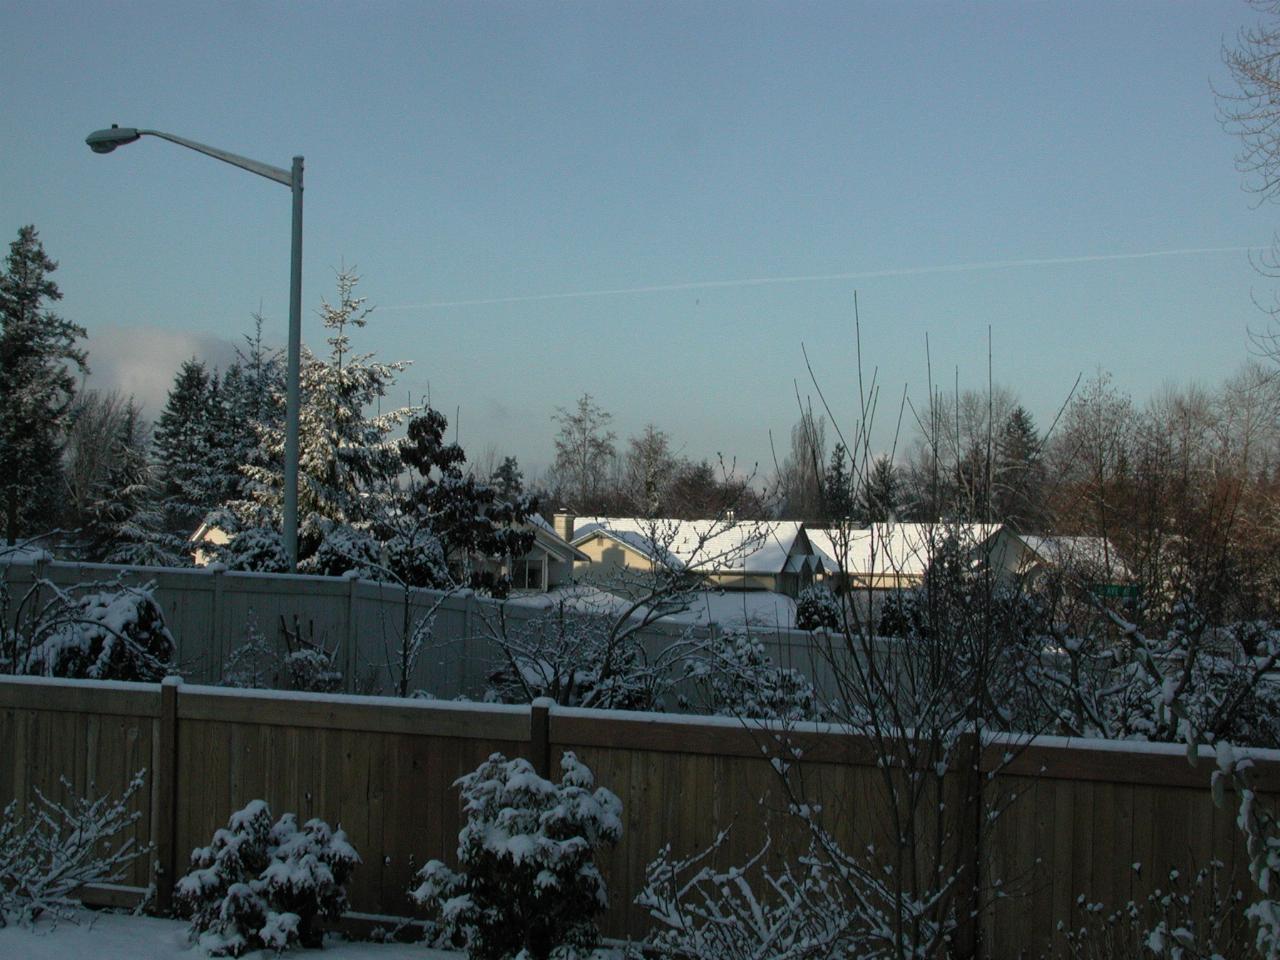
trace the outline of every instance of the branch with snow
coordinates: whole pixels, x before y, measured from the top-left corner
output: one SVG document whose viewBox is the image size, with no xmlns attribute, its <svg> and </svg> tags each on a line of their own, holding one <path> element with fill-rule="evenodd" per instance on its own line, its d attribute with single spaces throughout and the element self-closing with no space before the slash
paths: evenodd
<svg viewBox="0 0 1280 960">
<path fill-rule="evenodd" d="M 0 927 L 10 919 L 27 926 L 40 917 L 68 918 L 79 905 L 73 894 L 86 885 L 119 882 L 134 859 L 147 853 L 150 846 L 140 846 L 123 836 L 142 816 L 132 805 L 133 798 L 144 785 L 145 771 L 136 774 L 119 798 L 108 795 L 72 796 L 68 802 L 58 802 L 35 789 L 36 800 L 21 812 L 16 801 L 6 806 L 0 826 Z M 61 785 L 70 794 L 71 784 L 64 778 Z"/>
</svg>

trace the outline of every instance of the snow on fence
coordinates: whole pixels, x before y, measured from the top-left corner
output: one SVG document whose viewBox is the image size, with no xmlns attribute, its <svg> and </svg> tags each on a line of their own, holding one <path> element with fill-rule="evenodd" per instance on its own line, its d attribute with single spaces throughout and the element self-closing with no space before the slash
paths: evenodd
<svg viewBox="0 0 1280 960">
<path fill-rule="evenodd" d="M 435 617 L 432 637 L 410 678 L 409 690 L 424 690 L 441 699 L 480 695 L 491 672 L 502 663 L 499 650 L 487 636 L 486 625 L 497 620 L 499 602 L 464 590 L 448 593 L 422 589 L 404 590 L 397 586 L 353 578 L 232 572 L 215 565 L 202 568 L 132 568 L 112 565 L 21 559 L 0 562 L 0 570 L 15 606 L 35 581 L 45 579 L 61 588 L 116 580 L 135 585 L 151 582 L 177 644 L 177 668 L 189 682 L 217 684 L 224 679 L 230 654 L 244 643 L 252 627 L 273 643 L 281 643 L 281 624 L 334 653 L 346 694 L 386 693 L 395 690 L 395 662 L 406 619 L 406 603 L 410 625 L 429 614 Z M 774 627 L 751 627 L 775 663 L 808 674 L 821 689 L 830 673 L 814 651 L 811 633 Z M 640 636 L 651 657 L 689 631 L 704 639 L 717 627 L 662 620 L 647 626 Z M 533 597 L 502 603 L 508 623 L 520 624 L 548 613 Z"/>
<path fill-rule="evenodd" d="M 647 918 L 631 902 L 643 885 L 645 865 L 669 842 L 678 857 L 700 850 L 731 826 L 723 866 L 743 861 L 772 836 L 771 856 L 792 858 L 804 851 L 806 836 L 787 813 L 779 781 L 761 750 L 776 730 L 732 719 L 237 690 L 180 684 L 151 685 L 0 677 L 0 802 L 29 799 L 37 788 L 58 796 L 60 775 L 82 793 L 89 783 L 118 793 L 139 768 L 149 769 L 149 791 L 136 797 L 142 816 L 135 835 L 154 842 L 158 901 L 165 905 L 192 848 L 205 844 L 232 812 L 258 797 L 274 810 L 340 823 L 364 859 L 351 886 L 352 908 L 365 913 L 411 915 L 407 891 L 414 873 L 429 858 L 453 860 L 461 818 L 454 780 L 495 751 L 527 757 L 544 772 L 571 748 L 624 803 L 624 839 L 603 861 L 612 901 L 605 929 L 609 935 L 643 937 Z M 1162 884 L 1173 866 L 1187 872 L 1216 858 L 1225 861 L 1240 889 L 1250 890 L 1231 810 L 1214 807 L 1207 784 L 1211 760 L 1192 770 L 1179 747 L 1041 738 L 1004 766 L 1005 743 L 991 743 L 982 752 L 981 768 L 993 773 L 997 786 L 1020 793 L 986 847 L 972 856 L 998 876 L 1023 879 L 1024 897 L 1001 902 L 984 921 L 985 955 L 999 959 L 1039 954 L 1055 924 L 1079 922 L 1078 895 L 1117 906 Z M 824 727 L 806 724 L 787 733 L 804 751 L 804 775 L 810 790 L 824 801 L 829 827 L 853 850 L 885 844 L 889 821 L 875 783 L 882 774 L 868 740 Z M 1257 783 L 1268 792 L 1280 791 L 1280 753 L 1259 754 Z M 152 880 L 148 864 L 138 863 L 128 883 L 140 888 Z"/>
</svg>

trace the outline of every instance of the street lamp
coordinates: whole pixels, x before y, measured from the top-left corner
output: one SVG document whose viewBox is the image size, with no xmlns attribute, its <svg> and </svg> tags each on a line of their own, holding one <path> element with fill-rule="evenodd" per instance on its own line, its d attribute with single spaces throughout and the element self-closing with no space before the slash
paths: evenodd
<svg viewBox="0 0 1280 960">
<path fill-rule="evenodd" d="M 290 572 L 297 569 L 297 513 L 300 386 L 301 268 L 303 189 L 303 156 L 293 156 L 292 169 L 288 171 L 174 135 L 156 130 L 119 127 L 113 124 L 111 128 L 95 131 L 86 138 L 86 143 L 95 153 L 106 154 L 121 146 L 135 142 L 142 136 L 155 136 L 194 150 L 289 187 L 292 192 L 292 235 L 288 342 L 283 536 Z"/>
</svg>

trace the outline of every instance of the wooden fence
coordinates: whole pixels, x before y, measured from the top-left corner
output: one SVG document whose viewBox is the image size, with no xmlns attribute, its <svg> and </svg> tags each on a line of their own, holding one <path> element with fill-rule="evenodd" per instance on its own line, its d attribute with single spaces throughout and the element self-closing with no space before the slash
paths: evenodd
<svg viewBox="0 0 1280 960">
<path fill-rule="evenodd" d="M 164 903 L 192 848 L 206 843 L 232 812 L 256 797 L 266 799 L 276 815 L 288 811 L 341 824 L 364 859 L 350 888 L 353 910 L 397 916 L 413 914 L 406 892 L 426 859 L 453 859 L 461 818 L 454 780 L 495 751 L 527 757 L 545 772 L 564 750 L 573 750 L 623 802 L 625 835 L 603 864 L 612 899 L 604 927 L 610 936 L 644 937 L 648 918 L 631 902 L 644 884 L 645 867 L 668 842 L 678 856 L 701 850 L 731 826 L 721 863 L 743 862 L 771 833 L 778 856 L 791 855 L 805 843 L 766 755 L 776 730 L 731 719 L 591 711 L 556 707 L 489 706 L 334 695 L 285 694 L 183 685 L 173 677 L 162 686 L 2 677 L 0 694 L 0 802 L 31 799 L 36 788 L 60 796 L 59 776 L 67 776 L 73 791 L 119 791 L 140 768 L 149 770 L 148 795 L 138 798 L 137 840 L 153 842 L 159 900 Z M 1163 883 L 1171 867 L 1185 871 L 1220 858 L 1241 890 L 1250 891 L 1232 810 L 1215 808 L 1208 789 L 1209 763 L 1193 770 L 1177 747 L 1040 739 L 1008 761 L 1005 743 L 986 746 L 980 763 L 998 789 L 1017 795 L 985 848 L 974 852 L 989 878 L 1002 880 L 1017 897 L 1000 902 L 983 920 L 983 954 L 997 959 L 1040 956 L 1056 923 L 1080 921 L 1079 895 L 1117 907 Z M 788 734 L 803 750 L 806 782 L 830 812 L 830 826 L 851 851 L 888 840 L 876 755 L 862 737 L 807 725 Z M 1261 788 L 1280 790 L 1280 753 L 1257 754 Z M 152 863 L 138 862 L 128 882 L 140 888 L 152 880 Z"/>
</svg>

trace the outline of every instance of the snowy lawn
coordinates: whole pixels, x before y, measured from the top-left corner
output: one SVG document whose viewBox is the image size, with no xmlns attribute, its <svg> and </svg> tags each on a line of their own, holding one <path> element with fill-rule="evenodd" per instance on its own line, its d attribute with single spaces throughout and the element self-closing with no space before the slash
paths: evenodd
<svg viewBox="0 0 1280 960">
<path fill-rule="evenodd" d="M 43 921 L 30 930 L 11 925 L 0 930 L 0 958 L 8 960 L 68 960 L 73 957 L 100 960 L 199 960 L 205 955 L 188 941 L 186 922 L 87 911 L 77 916 L 76 922 L 60 921 L 53 927 Z M 456 960 L 462 960 L 461 954 L 426 949 L 419 944 L 391 944 L 357 943 L 333 940 L 321 951 L 293 950 L 284 955 L 302 960 Z M 256 951 L 245 955 L 246 960 L 276 960 L 275 951 Z"/>
</svg>

